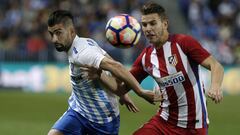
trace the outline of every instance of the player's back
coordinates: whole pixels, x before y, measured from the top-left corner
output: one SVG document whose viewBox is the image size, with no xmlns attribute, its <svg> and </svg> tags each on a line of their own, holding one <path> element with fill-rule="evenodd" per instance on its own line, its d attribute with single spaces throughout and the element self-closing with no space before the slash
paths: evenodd
<svg viewBox="0 0 240 135">
<path fill-rule="evenodd" d="M 89 65 L 94 67 L 99 68 L 100 63 L 106 53 L 105 51 L 100 48 L 94 40 L 87 38 L 82 38 L 76 37 L 74 40 L 72 45 L 68 53 L 70 68 L 70 73 L 72 88 L 72 93 L 69 99 L 69 104 L 72 109 L 78 112 L 86 118 L 93 122 L 100 123 L 106 123 L 111 121 L 115 117 L 119 115 L 118 104 L 116 96 L 103 88 L 99 81 L 87 80 L 82 77 L 83 72 L 79 69 L 81 65 Z"/>
</svg>

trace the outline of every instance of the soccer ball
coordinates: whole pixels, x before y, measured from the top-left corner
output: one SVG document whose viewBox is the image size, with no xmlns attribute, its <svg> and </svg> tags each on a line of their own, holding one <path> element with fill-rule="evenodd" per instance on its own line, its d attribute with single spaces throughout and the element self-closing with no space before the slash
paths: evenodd
<svg viewBox="0 0 240 135">
<path fill-rule="evenodd" d="M 128 48 L 132 47 L 137 44 L 140 38 L 141 34 L 141 26 L 137 20 L 133 17 L 129 15 L 125 14 L 120 14 L 122 15 L 115 16 L 111 18 L 108 22 L 106 26 L 106 37 L 109 43 L 115 47 L 120 48 Z"/>
</svg>

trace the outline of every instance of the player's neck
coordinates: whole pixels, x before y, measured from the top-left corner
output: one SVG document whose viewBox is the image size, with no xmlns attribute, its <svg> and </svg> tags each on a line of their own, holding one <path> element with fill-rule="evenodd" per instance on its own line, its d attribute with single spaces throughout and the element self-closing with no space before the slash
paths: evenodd
<svg viewBox="0 0 240 135">
<path fill-rule="evenodd" d="M 67 53 L 73 44 L 74 40 L 76 36 L 75 32 L 71 37 L 72 38 L 71 42 L 72 41 L 69 45 L 66 50 L 66 54 Z"/>
<path fill-rule="evenodd" d="M 165 32 L 166 33 L 163 35 L 161 40 L 159 40 L 161 41 L 155 44 L 154 45 L 156 49 L 158 49 L 162 47 L 168 40 L 169 36 L 169 32 L 167 32 L 169 31 Z"/>
</svg>

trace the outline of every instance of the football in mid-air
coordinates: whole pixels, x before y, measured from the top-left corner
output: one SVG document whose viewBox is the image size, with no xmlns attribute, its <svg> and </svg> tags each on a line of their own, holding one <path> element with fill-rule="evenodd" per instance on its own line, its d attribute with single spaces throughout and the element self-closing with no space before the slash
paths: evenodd
<svg viewBox="0 0 240 135">
<path fill-rule="evenodd" d="M 128 48 L 132 47 L 137 44 L 140 38 L 141 34 L 141 26 L 137 20 L 133 17 L 127 14 L 120 14 L 122 15 L 115 16 L 111 18 L 108 22 L 106 26 L 106 37 L 109 43 L 115 47 L 120 48 Z"/>
</svg>

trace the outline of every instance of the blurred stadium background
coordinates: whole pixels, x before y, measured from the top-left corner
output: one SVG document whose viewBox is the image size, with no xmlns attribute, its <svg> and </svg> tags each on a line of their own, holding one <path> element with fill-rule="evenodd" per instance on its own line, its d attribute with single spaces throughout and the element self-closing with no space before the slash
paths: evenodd
<svg viewBox="0 0 240 135">
<path fill-rule="evenodd" d="M 93 38 L 115 59 L 121 62 L 128 68 L 145 46 L 147 43 L 146 39 L 142 36 L 141 40 L 137 46 L 126 50 L 114 48 L 108 44 L 105 38 L 104 31 L 106 23 L 111 17 L 120 13 L 129 13 L 140 21 L 140 7 L 147 0 L 39 0 L 0 0 L 0 134 L 5 135 L 39 135 L 46 134 L 53 124 L 63 113 L 67 107 L 67 101 L 71 88 L 69 82 L 68 67 L 65 53 L 56 53 L 53 46 L 50 43 L 46 23 L 49 13 L 56 9 L 65 9 L 69 10 L 77 17 L 75 21 L 78 33 L 81 36 Z M 173 33 L 183 33 L 192 35 L 201 42 L 204 47 L 224 65 L 225 69 L 225 75 L 223 86 L 225 98 L 221 104 L 215 105 L 210 101 L 208 105 L 210 118 L 209 135 L 227 135 L 225 134 L 237 135 L 240 124 L 240 108 L 238 104 L 240 101 L 240 65 L 240 0 L 234 0 L 155 0 L 164 6 L 168 14 L 170 22 L 170 31 Z M 120 135 L 129 135 L 151 117 L 157 110 L 158 106 L 153 106 L 148 104 L 133 94 L 131 95 L 142 112 L 135 114 L 127 112 L 126 108 L 121 107 L 121 122 Z M 143 88 L 151 89 L 155 85 L 151 78 L 147 78 L 142 84 Z M 209 84 L 209 73 L 204 70 L 203 75 L 207 78 L 206 83 Z"/>
</svg>

